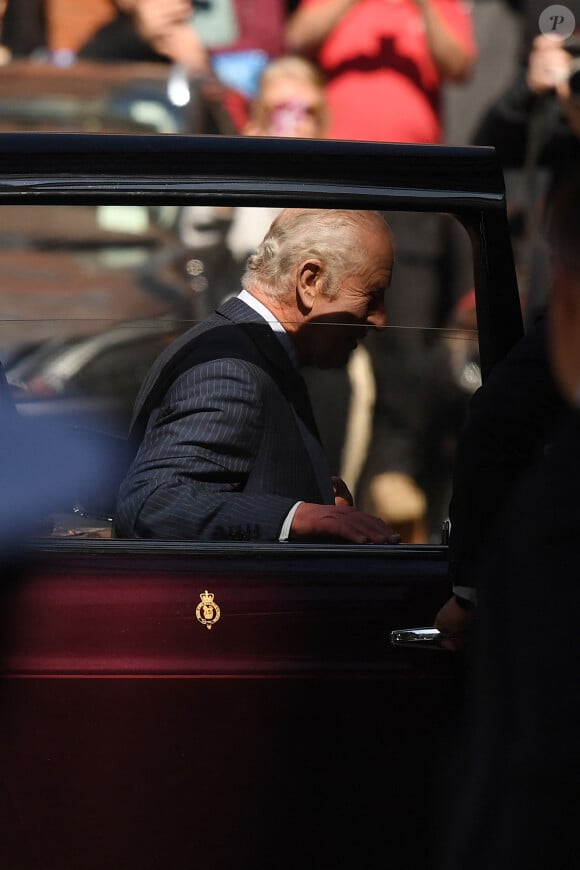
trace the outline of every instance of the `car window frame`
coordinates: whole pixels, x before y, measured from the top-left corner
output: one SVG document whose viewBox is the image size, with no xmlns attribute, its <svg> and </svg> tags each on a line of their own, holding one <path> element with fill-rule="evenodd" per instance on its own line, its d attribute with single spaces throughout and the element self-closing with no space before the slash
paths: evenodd
<svg viewBox="0 0 580 870">
<path fill-rule="evenodd" d="M 213 204 L 255 206 L 313 207 L 444 212 L 455 216 L 465 228 L 472 243 L 481 371 L 483 380 L 524 332 L 507 217 L 505 190 L 501 166 L 493 148 L 285 139 L 261 137 L 79 133 L 1 133 L 0 138 L 0 205 L 172 205 Z M 169 549 L 192 552 L 210 545 L 182 540 Z M 113 543 L 116 550 L 134 551 L 135 543 L 102 541 L 97 548 Z M 428 545 L 405 545 L 405 550 L 438 550 Z M 267 549 L 287 555 L 293 545 Z M 63 543 L 51 541 L 48 548 L 59 549 Z M 255 551 L 256 545 L 244 545 L 241 551 Z M 74 541 L 75 546 L 87 547 L 88 541 Z"/>
</svg>

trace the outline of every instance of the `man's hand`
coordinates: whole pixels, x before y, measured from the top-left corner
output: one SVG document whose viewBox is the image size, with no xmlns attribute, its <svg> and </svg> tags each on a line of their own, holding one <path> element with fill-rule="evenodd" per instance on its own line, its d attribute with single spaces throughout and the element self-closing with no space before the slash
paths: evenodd
<svg viewBox="0 0 580 870">
<path fill-rule="evenodd" d="M 401 537 L 387 524 L 378 518 L 357 510 L 351 506 L 342 504 L 332 505 L 322 505 L 310 503 L 301 503 L 297 509 L 291 524 L 289 541 L 308 541 L 326 539 L 340 539 L 354 543 L 397 544 Z"/>
<path fill-rule="evenodd" d="M 345 481 L 338 477 L 333 477 L 332 480 L 334 497 L 336 505 L 353 506 L 354 502 L 353 497 Z"/>
<path fill-rule="evenodd" d="M 465 638 L 469 629 L 472 618 L 472 612 L 460 606 L 457 602 L 455 596 L 452 596 L 443 606 L 439 611 L 436 616 L 434 625 L 442 634 L 450 636 L 441 641 L 441 646 L 446 649 L 452 651 L 457 651 L 463 648 L 465 642 Z"/>
</svg>

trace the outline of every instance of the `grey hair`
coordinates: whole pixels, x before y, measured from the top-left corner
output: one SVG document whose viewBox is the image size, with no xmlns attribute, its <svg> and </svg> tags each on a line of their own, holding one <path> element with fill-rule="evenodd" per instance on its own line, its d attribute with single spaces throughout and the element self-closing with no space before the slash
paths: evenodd
<svg viewBox="0 0 580 870">
<path fill-rule="evenodd" d="M 362 241 L 361 232 L 364 226 L 380 223 L 387 228 L 386 223 L 379 212 L 331 209 L 285 209 L 275 220 L 254 254 L 249 257 L 242 279 L 242 286 L 247 290 L 254 288 L 273 298 L 282 298 L 293 290 L 294 271 L 298 264 L 309 259 L 318 259 L 323 265 L 323 293 L 332 299 L 338 291 L 339 281 L 346 275 L 356 276 L 363 273 L 368 263 L 368 253 Z"/>
</svg>

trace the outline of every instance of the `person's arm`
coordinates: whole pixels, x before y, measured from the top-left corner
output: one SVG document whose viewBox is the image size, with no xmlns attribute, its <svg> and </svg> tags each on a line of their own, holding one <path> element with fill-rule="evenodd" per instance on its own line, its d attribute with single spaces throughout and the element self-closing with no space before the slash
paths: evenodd
<svg viewBox="0 0 580 870">
<path fill-rule="evenodd" d="M 285 38 L 287 51 L 308 55 L 314 55 L 348 11 L 360 1 L 358 0 L 327 0 L 316 5 L 300 8 L 290 16 L 286 25 Z"/>
<path fill-rule="evenodd" d="M 161 407 L 153 411 L 145 434 L 134 462 L 120 489 L 115 526 L 119 536 L 185 540 L 232 540 L 249 530 L 254 539 L 268 541 L 277 540 L 284 521 L 297 498 L 259 494 L 246 494 L 243 490 L 261 449 L 264 426 L 264 402 L 259 383 L 246 363 L 232 359 L 214 361 L 191 368 L 174 382 Z"/>
<path fill-rule="evenodd" d="M 163 407 L 154 412 L 144 439 L 131 469 L 120 490 L 115 522 L 116 534 L 121 537 L 196 540 L 278 540 L 285 521 L 297 502 L 296 497 L 269 493 L 267 479 L 263 491 L 245 492 L 244 488 L 260 454 L 264 456 L 264 394 L 251 365 L 239 360 L 215 360 L 189 370 L 175 382 Z M 291 541 L 338 539 L 352 542 L 397 543 L 399 539 L 389 525 L 346 504 L 348 489 L 336 483 L 335 506 L 301 502 L 293 514 L 289 535 Z M 271 459 L 272 465 L 289 460 L 283 434 L 285 423 L 280 420 L 280 432 L 270 433 L 269 443 L 278 445 Z"/>
<path fill-rule="evenodd" d="M 571 138 L 571 133 L 580 139 L 580 105 L 571 95 L 568 81 L 571 59 L 570 54 L 564 50 L 559 42 L 544 36 L 540 36 L 535 39 L 525 67 L 518 74 L 508 89 L 484 115 L 471 143 L 477 145 L 491 145 L 495 147 L 504 167 L 520 167 L 525 160 L 532 119 L 535 112 L 543 110 L 543 116 L 548 115 L 549 128 L 542 133 L 546 141 L 538 158 L 540 163 L 551 165 L 561 159 L 560 147 L 563 142 Z M 553 99 L 555 94 L 567 123 L 555 123 L 542 101 Z"/>
<path fill-rule="evenodd" d="M 521 167 L 525 161 L 528 144 L 528 126 L 537 98 L 529 88 L 526 79 L 526 71 L 522 69 L 517 74 L 504 93 L 485 111 L 473 136 L 471 144 L 479 146 L 491 145 L 496 148 L 499 157 L 504 167 Z"/>
<path fill-rule="evenodd" d="M 189 0 L 138 0 L 131 12 L 136 30 L 142 39 L 158 53 L 173 62 L 182 64 L 195 71 L 209 71 L 209 63 L 207 53 L 195 29 L 190 22 L 192 11 Z"/>
<path fill-rule="evenodd" d="M 441 78 L 446 80 L 459 81 L 466 79 L 471 73 L 475 60 L 474 54 L 453 32 L 431 0 L 412 0 L 421 12 L 423 17 L 426 38 L 429 51 L 434 64 Z"/>
</svg>

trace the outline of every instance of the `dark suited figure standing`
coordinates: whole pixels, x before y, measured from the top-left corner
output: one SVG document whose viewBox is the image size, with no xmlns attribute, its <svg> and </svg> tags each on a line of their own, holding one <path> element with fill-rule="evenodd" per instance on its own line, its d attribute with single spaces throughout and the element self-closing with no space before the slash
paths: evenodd
<svg viewBox="0 0 580 870">
<path fill-rule="evenodd" d="M 451 791 L 458 799 L 450 814 L 452 828 L 440 866 L 446 870 L 511 870 L 518 867 L 564 870 L 576 866 L 580 839 L 578 820 L 580 816 L 580 645 L 577 640 L 580 617 L 580 213 L 580 171 L 561 183 L 552 201 L 548 225 L 553 264 L 549 301 L 548 348 L 551 369 L 568 407 L 560 428 L 541 459 L 525 477 L 510 500 L 498 532 L 490 543 L 488 557 L 481 565 L 478 616 L 474 640 L 473 696 L 468 725 L 469 737 L 458 782 L 451 782 Z"/>
<path fill-rule="evenodd" d="M 383 218 L 376 212 L 303 209 L 286 209 L 278 216 L 255 253 L 249 258 L 241 294 L 222 305 L 213 316 L 178 340 L 159 357 L 145 381 L 135 407 L 132 436 L 138 444 L 137 455 L 120 490 L 115 524 L 117 535 L 128 537 L 213 540 L 309 540 L 322 538 L 375 543 L 395 543 L 399 538 L 385 522 L 355 509 L 345 482 L 331 477 L 317 431 L 305 383 L 298 369 L 302 364 L 328 368 L 343 365 L 369 328 L 385 326 L 384 293 L 391 280 L 393 253 L 391 234 Z"/>
</svg>

